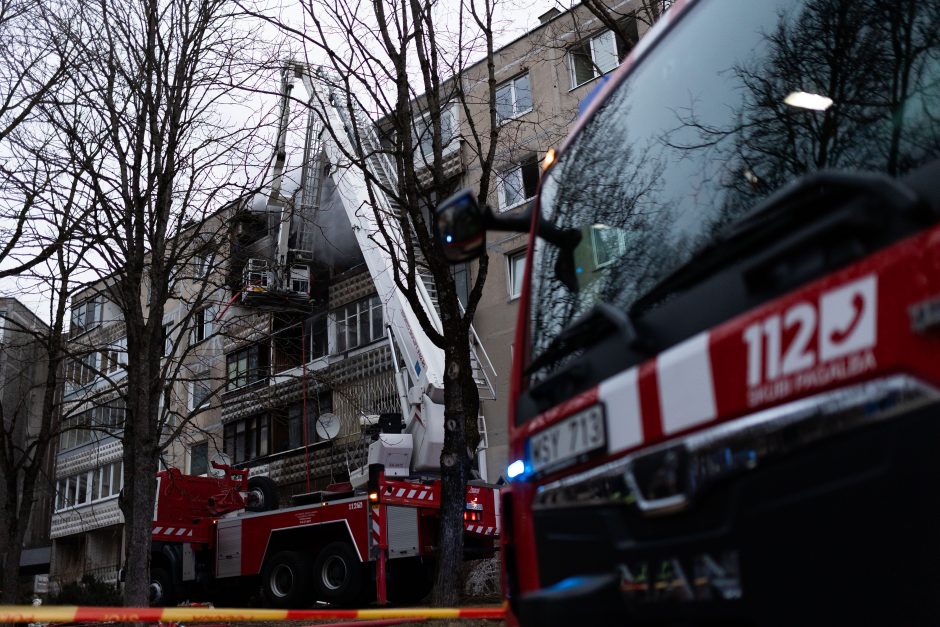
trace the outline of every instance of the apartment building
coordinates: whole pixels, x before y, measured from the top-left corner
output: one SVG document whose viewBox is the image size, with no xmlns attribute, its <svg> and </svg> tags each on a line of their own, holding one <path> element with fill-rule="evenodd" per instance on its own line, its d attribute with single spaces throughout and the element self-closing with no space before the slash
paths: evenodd
<svg viewBox="0 0 940 627">
<path fill-rule="evenodd" d="M 11 446 L 9 450 L 15 456 L 26 451 L 39 432 L 42 420 L 43 397 L 46 387 L 47 356 L 40 343 L 49 331 L 48 326 L 26 306 L 15 298 L 0 298 L 0 403 L 3 409 L 3 429 L 8 435 Z M 19 568 L 21 577 L 49 573 L 51 547 L 49 528 L 51 486 L 51 455 L 46 453 L 46 461 L 37 478 L 32 512 L 24 539 Z M 15 463 L 21 460 L 10 460 Z"/>
<path fill-rule="evenodd" d="M 53 543 L 51 577 L 54 586 L 91 576 L 105 583 L 116 583 L 124 554 L 124 523 L 118 500 L 123 481 L 123 448 L 121 437 L 126 411 L 126 367 L 132 356 L 127 353 L 126 329 L 121 311 L 110 295 L 112 280 L 106 277 L 73 295 L 61 397 L 61 430 L 55 462 L 55 497 L 51 508 L 50 535 Z M 225 376 L 223 328 L 216 319 L 228 296 L 218 270 L 227 264 L 227 220 L 229 209 L 196 226 L 190 226 L 180 237 L 186 239 L 188 251 L 175 272 L 163 319 L 166 391 L 160 400 L 162 467 L 175 466 L 194 474 L 205 474 L 211 454 L 222 447 L 218 393 Z M 149 288 L 140 297 L 145 304 L 150 298 Z"/>
</svg>

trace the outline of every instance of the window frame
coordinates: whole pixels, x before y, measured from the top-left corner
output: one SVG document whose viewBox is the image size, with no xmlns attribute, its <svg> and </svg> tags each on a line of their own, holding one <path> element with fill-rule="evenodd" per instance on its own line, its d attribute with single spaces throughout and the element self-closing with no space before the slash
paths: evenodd
<svg viewBox="0 0 940 627">
<path fill-rule="evenodd" d="M 225 371 L 226 381 L 225 391 L 230 392 L 247 387 L 267 379 L 269 366 L 266 359 L 262 359 L 262 349 L 266 347 L 262 344 L 253 344 L 226 354 L 225 359 L 226 367 Z M 232 365 L 235 365 L 235 377 L 233 381 L 232 375 Z M 241 364 L 244 360 L 244 372 L 242 372 Z"/>
<path fill-rule="evenodd" d="M 498 211 L 503 212 L 508 211 L 525 204 L 533 199 L 537 192 L 539 178 L 541 175 L 539 159 L 537 153 L 532 153 L 531 155 L 512 164 L 512 167 L 502 170 L 499 174 L 496 185 L 498 198 Z M 512 203 L 508 203 L 506 197 L 506 182 L 510 176 L 518 172 L 518 181 L 520 194 L 523 198 Z M 535 184 L 532 189 L 532 194 L 527 196 L 525 186 L 525 182 L 526 176 L 522 170 L 527 167 L 534 167 L 536 173 Z"/>
<path fill-rule="evenodd" d="M 377 294 L 347 303 L 335 309 L 331 314 L 334 322 L 333 345 L 334 349 L 333 354 L 339 354 L 364 347 L 379 341 L 385 337 L 385 316 L 383 304 Z M 363 340 L 363 330 L 368 332 L 368 339 Z M 364 314 L 368 319 L 363 319 Z"/>
<path fill-rule="evenodd" d="M 193 345 L 198 344 L 210 338 L 214 332 L 214 308 L 211 304 L 197 309 L 193 315 L 193 325 L 191 339 Z"/>
<path fill-rule="evenodd" d="M 63 477 L 56 477 L 56 493 L 53 510 L 55 513 L 70 510 L 118 498 L 120 491 L 123 486 L 123 461 L 118 459 L 99 466 Z M 85 499 L 78 503 L 79 488 L 84 486 Z M 107 475 L 107 492 L 105 495 L 105 475 Z"/>
<path fill-rule="evenodd" d="M 523 248 L 507 253 L 506 254 L 507 269 L 506 280 L 507 289 L 509 296 L 509 301 L 517 300 L 521 295 L 525 269 L 525 264 L 527 249 Z M 516 275 L 514 261 L 521 261 L 520 273 Z"/>
<path fill-rule="evenodd" d="M 413 118 L 411 131 L 412 137 L 412 147 L 417 156 L 426 163 L 433 159 L 433 134 L 430 122 L 431 112 L 423 111 Z M 456 103 L 449 103 L 441 106 L 441 135 L 442 153 L 447 153 L 450 147 L 459 136 L 459 122 Z M 445 132 L 445 118 L 449 126 L 449 133 Z"/>
<path fill-rule="evenodd" d="M 533 110 L 532 85 L 530 72 L 526 71 L 511 78 L 498 85 L 496 89 L 497 125 L 501 125 L 525 115 Z M 526 78 L 528 82 L 529 102 L 528 108 L 524 109 L 519 108 L 519 103 L 517 87 L 517 82 L 523 78 Z M 509 87 L 511 114 L 505 117 L 501 116 L 499 110 L 499 94 L 501 90 Z"/>
<path fill-rule="evenodd" d="M 210 468 L 208 452 L 209 444 L 208 440 L 201 440 L 203 441 L 193 443 L 188 450 L 188 455 L 189 475 L 194 475 L 193 468 L 193 451 L 200 447 L 205 447 L 205 471 L 194 476 L 208 476 L 209 468 Z"/>
<path fill-rule="evenodd" d="M 194 373 L 193 379 L 189 381 L 188 389 L 189 395 L 187 404 L 189 411 L 193 411 L 211 406 L 212 388 L 205 381 L 211 377 L 211 372 L 207 370 Z M 198 386 L 202 386 L 206 392 L 198 404 L 196 402 L 196 396 L 195 391 Z"/>
<path fill-rule="evenodd" d="M 571 91 L 615 70 L 624 61 L 630 49 L 621 49 L 619 40 L 613 30 L 603 29 L 602 31 L 581 40 L 569 47 L 566 56 L 571 86 Z M 605 70 L 601 68 L 597 61 L 596 42 L 605 37 L 612 38 L 612 48 L 617 62 L 611 67 Z M 576 49 L 582 49 L 586 47 L 589 52 L 592 74 L 588 79 L 578 82 L 575 64 Z M 582 51 L 576 54 L 583 54 Z"/>
</svg>

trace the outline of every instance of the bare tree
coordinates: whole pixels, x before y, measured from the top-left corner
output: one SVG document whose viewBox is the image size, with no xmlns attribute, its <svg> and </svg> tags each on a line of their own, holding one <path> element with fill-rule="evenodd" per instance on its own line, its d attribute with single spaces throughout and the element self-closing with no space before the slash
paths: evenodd
<svg viewBox="0 0 940 627">
<path fill-rule="evenodd" d="M 52 258 L 33 267 L 43 273 L 36 278 L 46 301 L 49 326 L 24 324 L 11 317 L 2 320 L 5 338 L 1 349 L 7 353 L 7 367 L 0 385 L 6 390 L 0 408 L 0 474 L 4 478 L 0 485 L 0 560 L 4 567 L 0 581 L 0 603 L 17 602 L 19 565 L 24 539 L 41 492 L 50 491 L 51 479 L 46 473 L 55 440 L 61 433 L 61 397 L 59 393 L 64 357 L 63 335 L 69 299 L 75 286 L 73 275 L 79 267 L 84 250 L 80 244 L 75 246 L 55 246 Z M 71 195 L 59 198 L 62 221 L 57 232 L 74 233 L 81 213 L 73 210 L 75 188 L 70 188 Z"/>
<path fill-rule="evenodd" d="M 314 113 L 339 105 L 353 123 L 343 139 L 335 134 L 347 131 L 326 125 L 343 154 L 344 167 L 356 169 L 366 178 L 371 211 L 375 211 L 377 230 L 370 237 L 392 257 L 391 268 L 396 283 L 417 316 L 425 333 L 445 354 L 444 398 L 445 438 L 441 461 L 443 499 L 436 580 L 432 601 L 439 605 L 457 602 L 463 547 L 464 492 L 472 458 L 478 443 L 479 392 L 472 374 L 469 333 L 488 270 L 488 257 L 481 257 L 464 307 L 460 302 L 453 273 L 432 233 L 431 208 L 455 190 L 460 178 L 453 171 L 454 142 L 461 142 L 472 162 L 463 164 L 479 173 L 478 199 L 484 204 L 491 190 L 498 135 L 494 49 L 494 2 L 490 0 L 463 0 L 458 11 L 444 12 L 434 3 L 420 0 L 347 4 L 303 0 L 305 26 L 299 27 L 247 6 L 247 12 L 275 24 L 302 49 L 328 69 L 320 78 L 331 84 L 332 102 L 313 100 Z M 440 328 L 428 317 L 421 298 L 425 277 L 434 283 L 440 315 Z M 377 120 L 383 140 L 379 146 L 373 141 L 370 120 Z M 390 176 L 384 177 L 374 164 L 377 158 L 388 164 Z M 473 67 L 473 78 L 464 73 Z M 481 60 L 471 63 L 471 54 Z"/>
<path fill-rule="evenodd" d="M 60 148 L 74 156 L 78 165 L 72 174 L 97 207 L 88 231 L 93 247 L 87 270 L 99 273 L 101 294 L 118 308 L 125 329 L 128 360 L 121 389 L 127 404 L 122 437 L 124 448 L 124 496 L 121 506 L 125 519 L 126 555 L 125 604 L 144 605 L 148 600 L 151 525 L 159 456 L 174 432 L 165 428 L 167 412 L 160 412 L 160 399 L 167 396 L 174 374 L 164 355 L 167 342 L 164 320 L 168 301 L 174 298 L 176 274 L 200 254 L 198 235 L 214 212 L 244 195 L 252 170 L 247 164 L 255 134 L 238 91 L 258 76 L 250 58 L 255 34 L 238 22 L 224 0 L 184 0 L 129 2 L 101 0 L 75 3 L 75 18 L 57 25 L 76 51 L 79 70 L 68 74 L 66 92 L 47 106 Z M 171 353 L 184 346 L 198 304 L 213 292 L 208 290 L 190 296 L 188 312 L 169 329 Z"/>
<path fill-rule="evenodd" d="M 47 196 L 54 177 L 33 149 L 37 107 L 52 96 L 71 66 L 73 50 L 50 26 L 50 16 L 56 5 L 44 0 L 0 0 L 0 267 L 0 278 L 16 276 L 48 260 L 71 234 L 62 231 L 52 238 L 47 237 L 50 225 L 44 212 L 50 209 L 41 199 Z M 29 144 L 29 149 L 23 149 L 23 142 Z"/>
</svg>

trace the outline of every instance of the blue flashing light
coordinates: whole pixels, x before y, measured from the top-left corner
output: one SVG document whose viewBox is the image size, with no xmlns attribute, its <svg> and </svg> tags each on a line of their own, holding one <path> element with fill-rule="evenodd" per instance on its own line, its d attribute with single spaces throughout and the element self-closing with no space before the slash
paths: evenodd
<svg viewBox="0 0 940 627">
<path fill-rule="evenodd" d="M 575 576 L 573 577 L 569 577 L 551 586 L 551 590 L 559 591 L 574 588 L 583 584 L 587 581 L 584 577 Z"/>
<path fill-rule="evenodd" d="M 509 479 L 515 478 L 521 475 L 525 472 L 525 464 L 523 460 L 516 460 L 509 465 L 507 469 L 507 475 Z"/>
<path fill-rule="evenodd" d="M 449 234 L 445 236 L 445 239 L 446 243 L 452 243 L 453 241 L 453 236 Z"/>
</svg>

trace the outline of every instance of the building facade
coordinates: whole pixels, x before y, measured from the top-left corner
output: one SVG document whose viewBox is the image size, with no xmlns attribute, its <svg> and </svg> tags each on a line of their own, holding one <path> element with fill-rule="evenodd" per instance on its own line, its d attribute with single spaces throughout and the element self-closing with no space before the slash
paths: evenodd
<svg viewBox="0 0 940 627">
<path fill-rule="evenodd" d="M 24 454 L 35 441 L 42 424 L 43 398 L 46 387 L 47 356 L 42 344 L 50 328 L 26 306 L 14 298 L 0 298 L 0 402 L 2 406 L 3 428 L 10 440 L 9 452 L 15 456 Z M 49 573 L 51 542 L 49 536 L 52 455 L 47 452 L 35 484 L 35 494 L 30 517 L 23 543 L 19 566 L 20 575 L 24 578 Z M 10 459 L 11 463 L 17 463 L 21 460 Z"/>
</svg>

